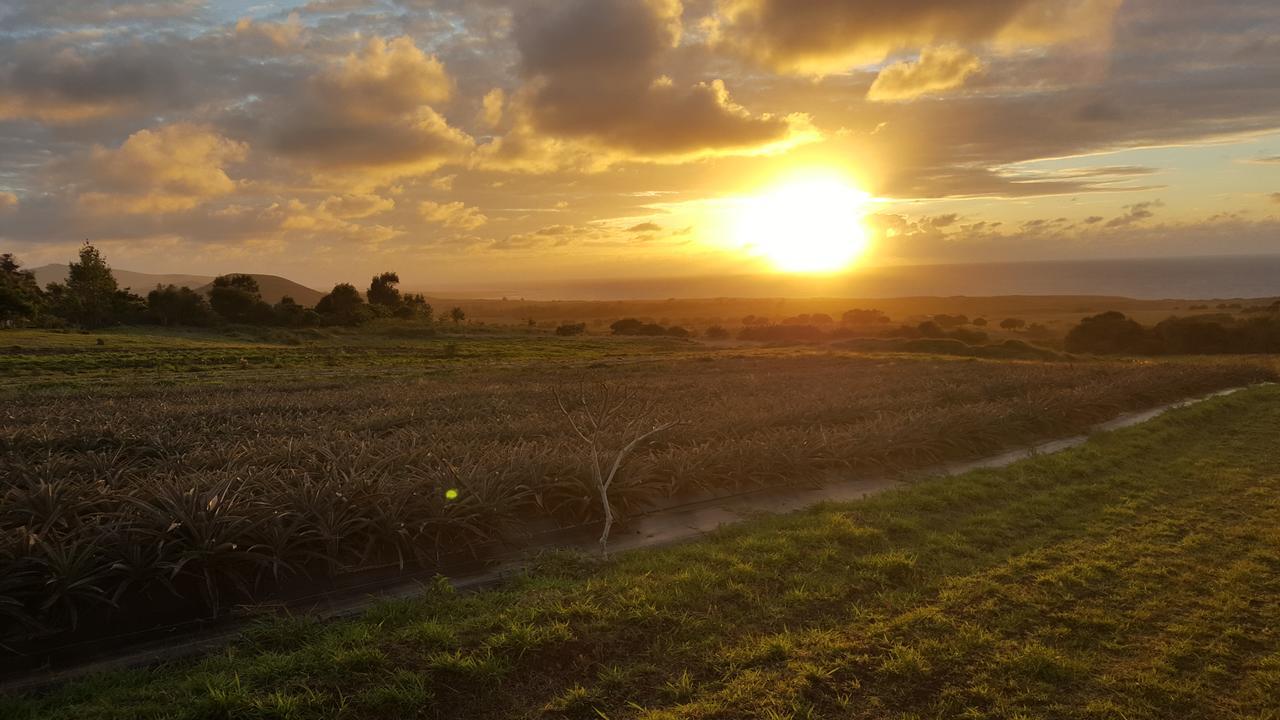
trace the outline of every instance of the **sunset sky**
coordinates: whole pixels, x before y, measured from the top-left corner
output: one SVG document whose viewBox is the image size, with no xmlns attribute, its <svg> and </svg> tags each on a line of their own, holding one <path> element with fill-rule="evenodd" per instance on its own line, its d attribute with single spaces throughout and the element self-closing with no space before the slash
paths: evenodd
<svg viewBox="0 0 1280 720">
<path fill-rule="evenodd" d="M 410 286 L 487 287 L 519 281 L 841 269 L 853 265 L 1280 252 L 1280 3 L 1270 0 L 316 0 L 309 2 L 167 2 L 0 0 L 0 246 L 31 266 L 67 261 L 86 237 L 100 246 L 114 266 L 147 272 L 269 272 L 320 287 L 396 269 Z"/>
</svg>

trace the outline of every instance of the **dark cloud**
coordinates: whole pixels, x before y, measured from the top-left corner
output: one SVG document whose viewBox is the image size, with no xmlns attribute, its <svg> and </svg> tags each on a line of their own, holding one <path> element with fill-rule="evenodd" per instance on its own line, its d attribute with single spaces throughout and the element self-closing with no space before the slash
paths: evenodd
<svg viewBox="0 0 1280 720">
<path fill-rule="evenodd" d="M 643 233 L 658 232 L 662 230 L 661 226 L 652 222 L 643 222 L 627 228 L 625 232 L 634 233 Z"/>
<path fill-rule="evenodd" d="M 192 89 L 185 83 L 181 70 L 185 63 L 171 55 L 165 47 L 141 42 L 110 45 L 86 52 L 64 42 L 34 41 L 9 45 L 0 64 L 0 119 L 24 119 L 52 123 L 78 122 L 109 115 L 136 114 L 159 107 L 173 107 L 193 102 Z"/>
<path fill-rule="evenodd" d="M 529 120 L 536 131 L 555 136 L 590 140 L 627 154 L 650 157 L 681 156 L 726 150 L 749 150 L 787 140 L 793 128 L 786 118 L 753 115 L 732 101 L 724 83 L 718 80 L 681 84 L 663 74 L 662 61 L 677 44 L 682 31 L 680 3 L 669 0 L 559 0 L 523 4 L 515 17 L 514 39 L 521 55 L 521 72 L 528 84 L 523 97 Z"/>
<path fill-rule="evenodd" d="M 323 174 L 341 173 L 343 181 L 354 186 L 381 184 L 397 177 L 427 173 L 450 161 L 462 161 L 474 145 L 470 136 L 453 126 L 432 106 L 450 98 L 453 84 L 441 62 L 423 52 L 406 36 L 389 41 L 373 37 L 359 50 L 313 74 L 292 93 L 264 100 L 254 111 L 266 115 L 266 144 L 281 156 Z"/>
<path fill-rule="evenodd" d="M 1155 200 L 1136 203 L 1125 207 L 1126 213 L 1116 217 L 1106 223 L 1105 228 L 1122 228 L 1150 218 L 1154 216 L 1153 208 L 1163 207 L 1163 202 Z"/>
</svg>

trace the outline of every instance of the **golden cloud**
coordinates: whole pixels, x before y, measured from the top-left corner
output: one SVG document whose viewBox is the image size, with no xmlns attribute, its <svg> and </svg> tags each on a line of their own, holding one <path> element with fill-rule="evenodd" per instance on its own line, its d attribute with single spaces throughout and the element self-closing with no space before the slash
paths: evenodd
<svg viewBox="0 0 1280 720">
<path fill-rule="evenodd" d="M 488 218 L 480 212 L 478 208 L 467 206 L 461 202 L 452 202 L 443 204 L 428 200 L 422 202 L 419 206 L 419 212 L 422 218 L 427 221 L 437 223 L 446 227 L 467 230 L 472 230 L 482 226 L 488 222 Z"/>
<path fill-rule="evenodd" d="M 320 210 L 334 217 L 344 219 L 356 219 L 370 217 L 394 209 L 396 203 L 393 199 L 374 194 L 346 194 L 330 196 L 320 204 Z"/>
<path fill-rule="evenodd" d="M 924 48 L 917 60 L 891 64 L 881 70 L 867 93 L 867 99 L 876 101 L 908 100 L 922 95 L 961 87 L 969 77 L 981 72 L 984 67 L 982 61 L 965 49 L 952 46 Z"/>
<path fill-rule="evenodd" d="M 780 71 L 819 74 L 841 71 L 858 65 L 878 62 L 896 52 L 943 44 L 986 44 L 1006 48 L 1044 45 L 1107 37 L 1121 0 L 928 0 L 888 3 L 877 0 L 720 0 L 716 14 L 709 22 L 710 43 Z"/>
<path fill-rule="evenodd" d="M 93 190 L 80 194 L 77 204 L 93 214 L 120 214 L 165 213 L 192 209 L 209 199 L 233 193 L 237 184 L 226 174 L 225 165 L 244 160 L 248 152 L 248 145 L 225 138 L 207 126 L 179 123 L 152 129 L 143 129 L 129 136 L 118 149 L 94 146 L 85 169 Z"/>
<path fill-rule="evenodd" d="M 242 18 L 235 24 L 235 34 L 240 37 L 255 38 L 260 38 L 279 48 L 287 48 L 293 46 L 301 40 L 304 34 L 304 27 L 300 20 L 299 14 L 295 12 L 289 14 L 284 22 L 256 22 L 249 17 Z"/>
</svg>

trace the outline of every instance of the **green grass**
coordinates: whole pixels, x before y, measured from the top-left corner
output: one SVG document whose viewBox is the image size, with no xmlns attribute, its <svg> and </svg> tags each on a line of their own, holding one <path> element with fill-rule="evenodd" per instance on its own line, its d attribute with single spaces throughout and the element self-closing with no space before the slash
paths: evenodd
<svg viewBox="0 0 1280 720">
<path fill-rule="evenodd" d="M 4 718 L 508 718 L 512 717 L 659 718 L 1275 718 L 1280 680 L 1280 388 L 1267 386 L 1177 411 L 1146 425 L 1096 438 L 1082 448 L 996 470 L 922 483 L 872 499 L 738 525 L 702 542 L 632 554 L 601 564 L 578 556 L 552 555 L 526 577 L 496 590 L 458 596 L 440 584 L 413 601 L 389 602 L 356 620 L 324 624 L 301 618 L 261 624 L 223 652 L 193 664 L 97 676 L 41 698 L 0 703 Z"/>
</svg>

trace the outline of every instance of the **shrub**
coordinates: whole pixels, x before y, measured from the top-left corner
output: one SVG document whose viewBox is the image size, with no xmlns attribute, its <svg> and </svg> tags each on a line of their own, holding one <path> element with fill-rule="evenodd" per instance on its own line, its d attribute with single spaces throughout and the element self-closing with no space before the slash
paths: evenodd
<svg viewBox="0 0 1280 720">
<path fill-rule="evenodd" d="M 586 323 L 575 323 L 573 324 L 560 324 L 555 330 L 555 334 L 559 336 L 574 336 L 584 334 L 586 330 Z"/>
<path fill-rule="evenodd" d="M 738 335 L 739 339 L 751 341 L 768 342 L 797 342 L 804 343 L 819 342 L 827 338 L 822 330 L 812 325 L 770 325 L 768 326 L 752 326 L 744 327 Z"/>
</svg>

